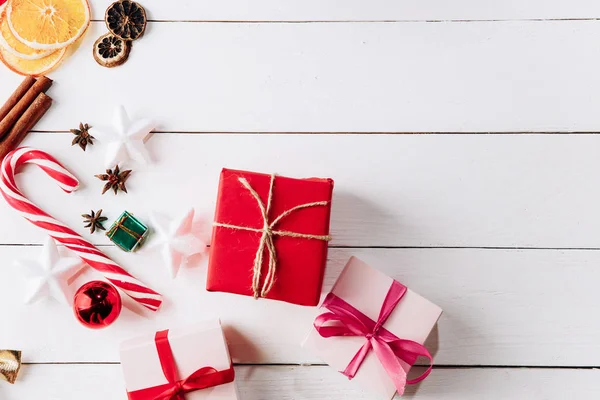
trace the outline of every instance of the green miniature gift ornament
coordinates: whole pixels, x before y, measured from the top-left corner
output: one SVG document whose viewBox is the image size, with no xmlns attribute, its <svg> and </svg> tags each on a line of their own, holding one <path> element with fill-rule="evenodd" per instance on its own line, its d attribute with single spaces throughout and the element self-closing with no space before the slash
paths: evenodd
<svg viewBox="0 0 600 400">
<path fill-rule="evenodd" d="M 148 233 L 148 228 L 131 214 L 129 212 L 125 211 L 111 227 L 106 234 L 110 239 L 114 243 L 126 252 L 131 252 L 136 250 L 144 241 Z"/>
</svg>

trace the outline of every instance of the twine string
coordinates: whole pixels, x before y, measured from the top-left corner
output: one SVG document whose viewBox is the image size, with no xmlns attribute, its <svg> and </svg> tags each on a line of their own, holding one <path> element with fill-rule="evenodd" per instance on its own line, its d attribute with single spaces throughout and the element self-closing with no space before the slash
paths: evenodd
<svg viewBox="0 0 600 400">
<path fill-rule="evenodd" d="M 275 276 L 277 269 L 277 254 L 274 242 L 274 236 L 290 237 L 304 239 L 309 239 L 325 241 L 330 241 L 332 236 L 326 235 L 316 235 L 273 229 L 277 224 L 286 217 L 299 210 L 319 206 L 325 206 L 330 203 L 327 201 L 322 201 L 306 203 L 293 207 L 282 213 L 269 223 L 269 215 L 272 203 L 275 175 L 271 174 L 269 190 L 266 206 L 256 191 L 245 178 L 239 176 L 238 180 L 251 194 L 256 201 L 260 210 L 263 221 L 263 228 L 258 228 L 215 222 L 214 221 L 213 226 L 231 229 L 262 233 L 254 261 L 253 268 L 252 290 L 255 298 L 265 297 L 272 288 L 275 281 Z M 261 288 L 260 284 L 262 276 L 262 267 L 264 259 L 265 248 L 267 249 L 268 255 L 268 269 Z"/>
</svg>

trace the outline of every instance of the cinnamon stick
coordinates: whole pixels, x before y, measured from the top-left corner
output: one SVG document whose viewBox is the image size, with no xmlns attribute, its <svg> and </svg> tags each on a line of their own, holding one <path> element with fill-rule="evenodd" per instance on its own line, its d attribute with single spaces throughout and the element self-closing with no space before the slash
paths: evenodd
<svg viewBox="0 0 600 400">
<path fill-rule="evenodd" d="M 4 159 L 7 154 L 19 145 L 26 136 L 30 129 L 40 120 L 50 107 L 52 103 L 52 99 L 44 93 L 41 92 L 17 121 L 4 138 L 0 142 L 0 160 Z"/>
<path fill-rule="evenodd" d="M 27 76 L 9 98 L 0 109 L 0 121 L 4 119 L 6 116 L 13 108 L 18 102 L 33 85 L 37 81 L 33 76 Z"/>
<path fill-rule="evenodd" d="M 0 122 L 0 139 L 4 136 L 23 115 L 38 97 L 40 93 L 44 93 L 52 86 L 52 80 L 44 76 L 42 76 L 31 86 L 17 103 Z"/>
</svg>

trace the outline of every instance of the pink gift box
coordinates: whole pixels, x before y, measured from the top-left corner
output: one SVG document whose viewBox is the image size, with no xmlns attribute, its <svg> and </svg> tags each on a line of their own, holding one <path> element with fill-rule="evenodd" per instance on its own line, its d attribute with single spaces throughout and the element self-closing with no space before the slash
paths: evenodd
<svg viewBox="0 0 600 400">
<path fill-rule="evenodd" d="M 173 329 L 168 331 L 168 339 L 172 352 L 178 381 L 185 379 L 204 367 L 211 367 L 220 372 L 231 369 L 231 361 L 225 338 L 219 320 L 201 322 L 187 327 Z M 162 367 L 157 349 L 156 334 L 152 333 L 147 335 L 126 341 L 120 346 L 121 361 L 127 390 L 129 398 L 154 400 L 154 396 L 133 396 L 133 392 L 169 384 Z M 238 396 L 235 381 L 183 394 L 186 400 L 237 400 Z"/>
<path fill-rule="evenodd" d="M 332 293 L 361 312 L 373 321 L 377 321 L 385 299 L 394 280 L 353 256 L 348 262 L 333 288 Z M 439 307 L 408 288 L 405 293 L 382 327 L 399 338 L 423 344 L 443 312 Z M 348 336 L 322 337 L 313 326 L 302 346 L 339 371 L 345 370 L 367 339 L 361 336 Z M 395 385 L 372 349 L 367 355 L 351 382 L 360 386 L 384 399 L 392 399 L 397 391 Z M 411 366 L 401 360 L 402 369 L 408 373 Z"/>
</svg>

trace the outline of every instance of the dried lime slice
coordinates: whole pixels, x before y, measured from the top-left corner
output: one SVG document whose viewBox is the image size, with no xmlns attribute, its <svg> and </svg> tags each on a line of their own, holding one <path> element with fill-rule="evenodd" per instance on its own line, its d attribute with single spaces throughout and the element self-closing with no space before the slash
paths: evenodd
<svg viewBox="0 0 600 400">
<path fill-rule="evenodd" d="M 124 40 L 135 40 L 141 37 L 145 30 L 147 21 L 145 9 L 139 4 L 133 1 L 127 0 L 121 0 L 112 4 L 107 10 L 105 16 L 105 21 L 108 28 L 114 35 Z"/>
<path fill-rule="evenodd" d="M 94 44 L 94 57 L 98 64 L 108 68 L 116 67 L 123 64 L 128 59 L 131 48 L 131 41 L 126 41 L 116 36 L 111 33 L 107 33 L 99 38 Z"/>
</svg>

